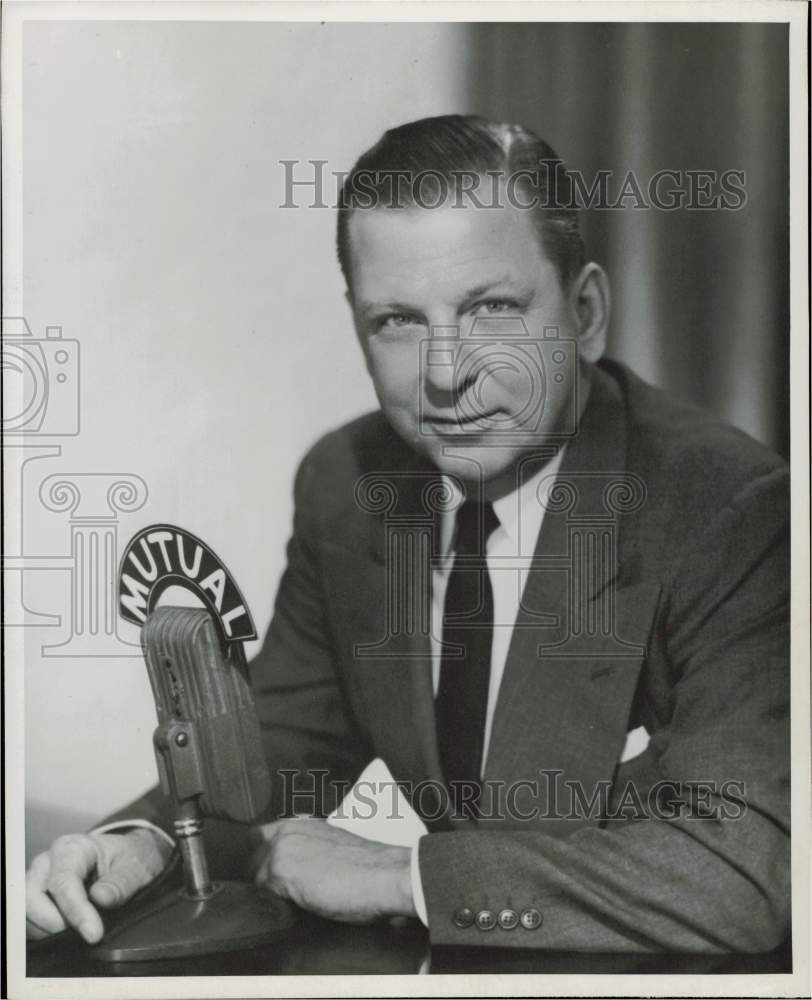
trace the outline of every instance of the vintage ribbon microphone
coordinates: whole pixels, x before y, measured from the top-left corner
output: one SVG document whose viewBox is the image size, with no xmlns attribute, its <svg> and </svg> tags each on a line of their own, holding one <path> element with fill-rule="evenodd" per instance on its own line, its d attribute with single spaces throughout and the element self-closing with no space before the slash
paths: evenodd
<svg viewBox="0 0 812 1000">
<path fill-rule="evenodd" d="M 179 845 L 184 873 L 184 886 L 155 900 L 149 896 L 122 915 L 92 952 L 99 959 L 118 962 L 177 957 L 251 947 L 280 935 L 293 924 L 293 911 L 284 900 L 260 894 L 251 884 L 211 879 L 202 836 L 204 816 L 250 824 L 268 805 L 271 788 L 247 672 L 243 641 L 256 638 L 256 630 L 244 600 L 230 573 L 210 548 L 188 531 L 163 523 L 143 529 L 127 545 L 119 570 L 119 611 L 127 621 L 141 626 L 141 640 L 159 721 L 153 739 L 161 785 L 174 805 L 174 835 Z M 156 607 L 161 594 L 173 584 L 192 591 L 206 608 Z"/>
</svg>

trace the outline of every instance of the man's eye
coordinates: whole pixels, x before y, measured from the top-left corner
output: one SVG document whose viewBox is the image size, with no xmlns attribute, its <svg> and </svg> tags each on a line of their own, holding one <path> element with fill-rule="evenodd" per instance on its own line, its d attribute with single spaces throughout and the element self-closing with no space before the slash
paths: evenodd
<svg viewBox="0 0 812 1000">
<path fill-rule="evenodd" d="M 378 322 L 379 329 L 398 329 L 420 324 L 418 318 L 413 315 L 400 313 L 390 314 L 381 318 Z"/>
<path fill-rule="evenodd" d="M 493 299 L 482 301 L 475 306 L 473 311 L 475 315 L 491 315 L 501 313 L 515 312 L 518 309 L 516 303 L 509 300 Z"/>
</svg>

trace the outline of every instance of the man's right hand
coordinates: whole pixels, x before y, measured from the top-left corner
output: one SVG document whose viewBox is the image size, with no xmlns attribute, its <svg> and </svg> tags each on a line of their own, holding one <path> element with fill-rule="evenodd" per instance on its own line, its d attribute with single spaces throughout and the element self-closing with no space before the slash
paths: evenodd
<svg viewBox="0 0 812 1000">
<path fill-rule="evenodd" d="M 172 851 L 168 842 L 150 830 L 138 828 L 123 833 L 71 834 L 57 838 L 49 850 L 34 857 L 26 876 L 26 929 L 28 938 L 41 939 L 70 927 L 78 931 L 87 942 L 93 944 L 102 938 L 105 929 L 99 911 L 121 906 L 162 871 Z"/>
</svg>

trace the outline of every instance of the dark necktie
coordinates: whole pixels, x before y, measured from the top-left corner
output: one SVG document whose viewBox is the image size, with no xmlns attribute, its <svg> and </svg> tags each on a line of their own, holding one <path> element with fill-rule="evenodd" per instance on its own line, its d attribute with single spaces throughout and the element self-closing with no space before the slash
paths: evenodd
<svg viewBox="0 0 812 1000">
<path fill-rule="evenodd" d="M 457 513 L 457 536 L 454 562 L 446 590 L 443 621 L 443 650 L 438 691 L 435 703 L 439 751 L 451 797 L 452 810 L 459 815 L 475 815 L 478 798 L 489 683 L 493 625 L 493 595 L 486 560 L 486 542 L 499 523 L 491 503 L 466 500 Z"/>
</svg>

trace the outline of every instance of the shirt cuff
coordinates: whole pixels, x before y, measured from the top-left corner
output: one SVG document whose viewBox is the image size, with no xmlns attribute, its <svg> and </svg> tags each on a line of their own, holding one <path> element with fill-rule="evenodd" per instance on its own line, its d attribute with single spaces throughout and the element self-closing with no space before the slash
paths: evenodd
<svg viewBox="0 0 812 1000">
<path fill-rule="evenodd" d="M 164 830 L 149 821 L 143 819 L 135 818 L 112 822 L 92 829 L 90 834 L 121 833 L 125 833 L 128 829 L 138 828 L 151 830 L 165 841 L 174 849 L 176 845 L 174 839 Z"/>
<path fill-rule="evenodd" d="M 428 927 L 428 919 L 427 910 L 420 872 L 419 863 L 419 840 L 412 849 L 410 865 L 411 885 L 413 902 L 417 915 L 425 927 Z"/>
</svg>

